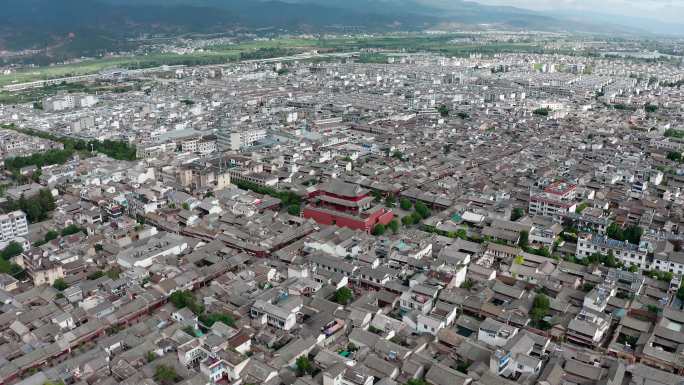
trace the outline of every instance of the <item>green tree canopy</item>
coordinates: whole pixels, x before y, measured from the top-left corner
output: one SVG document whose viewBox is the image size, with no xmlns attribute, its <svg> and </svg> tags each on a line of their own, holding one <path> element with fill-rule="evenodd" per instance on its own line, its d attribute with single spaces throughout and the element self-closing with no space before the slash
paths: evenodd
<svg viewBox="0 0 684 385">
<path fill-rule="evenodd" d="M 8 260 L 20 254 L 24 251 L 22 245 L 17 242 L 11 241 L 0 253 L 0 257 L 1 257 L 6 260 Z"/>
<path fill-rule="evenodd" d="M 296 361 L 296 367 L 297 375 L 301 377 L 302 376 L 306 374 L 310 375 L 314 373 L 314 367 L 308 357 L 303 355 L 303 356 L 298 357 Z"/>
<path fill-rule="evenodd" d="M 680 302 L 680 307 L 684 307 L 684 286 L 683 286 L 679 288 L 676 293 L 676 297 Z"/>
<path fill-rule="evenodd" d="M 378 223 L 380 224 L 376 224 L 371 231 L 372 235 L 379 236 L 383 235 L 386 231 L 386 226 L 382 224 Z"/>
<path fill-rule="evenodd" d="M 353 293 L 350 289 L 346 287 L 342 287 L 335 292 L 334 301 L 339 304 L 344 305 L 346 305 L 350 303 L 353 298 Z"/>
<path fill-rule="evenodd" d="M 410 200 L 406 198 L 401 198 L 400 201 L 400 205 L 401 209 L 406 210 L 410 210 L 412 207 L 413 206 Z"/>
<path fill-rule="evenodd" d="M 550 325 L 546 324 L 543 320 L 549 313 L 550 307 L 550 303 L 549 299 L 546 295 L 542 294 L 537 294 L 533 301 L 533 305 L 530 311 L 530 316 L 534 322 L 536 326 L 543 329 L 547 329 Z"/>
<path fill-rule="evenodd" d="M 391 230 L 393 234 L 397 234 L 398 231 L 400 226 L 398 221 L 395 219 L 393 219 L 388 225 L 389 229 Z"/>
<path fill-rule="evenodd" d="M 396 200 L 394 196 L 392 195 L 388 195 L 385 199 L 385 205 L 388 207 L 394 207 L 396 203 Z"/>
<path fill-rule="evenodd" d="M 420 217 L 424 219 L 428 218 L 431 214 L 430 211 L 424 203 L 420 201 L 417 201 L 415 205 L 415 211 Z"/>
<path fill-rule="evenodd" d="M 66 236 L 75 234 L 84 230 L 80 228 L 80 227 L 74 224 L 72 224 L 62 229 L 61 234 L 61 236 Z"/>
<path fill-rule="evenodd" d="M 53 286 L 55 289 L 61 292 L 68 288 L 69 286 L 63 278 L 59 278 L 54 281 Z"/>
<path fill-rule="evenodd" d="M 289 205 L 287 210 L 289 215 L 298 216 L 300 215 L 301 208 L 300 205 L 296 204 L 291 204 L 293 205 Z"/>
<path fill-rule="evenodd" d="M 168 366 L 164 365 L 160 365 L 155 368 L 154 380 L 163 385 L 170 385 L 178 382 L 180 378 L 173 367 Z"/>
<path fill-rule="evenodd" d="M 186 307 L 191 310 L 194 314 L 199 315 L 204 312 L 204 306 L 198 302 L 190 291 L 176 291 L 170 295 L 169 300 L 175 307 L 179 309 Z"/>
<path fill-rule="evenodd" d="M 235 320 L 231 315 L 223 313 L 213 313 L 206 315 L 202 314 L 199 318 L 201 323 L 208 327 L 214 326 L 212 325 L 217 322 L 221 322 L 228 326 L 235 326 Z"/>
<path fill-rule="evenodd" d="M 429 385 L 425 380 L 417 378 L 412 378 L 407 381 L 405 385 Z"/>
<path fill-rule="evenodd" d="M 48 218 L 48 213 L 54 210 L 56 206 L 52 193 L 47 189 L 43 189 L 35 196 L 30 197 L 30 199 L 22 196 L 17 200 L 8 199 L 8 201 L 6 205 L 9 210 L 20 210 L 26 213 L 29 222 L 34 223 L 42 221 Z"/>
<path fill-rule="evenodd" d="M 525 249 L 528 247 L 529 239 L 529 233 L 526 231 L 522 231 L 521 230 L 519 239 L 518 244 L 521 248 Z"/>
<path fill-rule="evenodd" d="M 524 211 L 522 208 L 518 207 L 517 207 L 512 210 L 510 218 L 511 221 L 516 221 L 524 216 Z"/>
</svg>

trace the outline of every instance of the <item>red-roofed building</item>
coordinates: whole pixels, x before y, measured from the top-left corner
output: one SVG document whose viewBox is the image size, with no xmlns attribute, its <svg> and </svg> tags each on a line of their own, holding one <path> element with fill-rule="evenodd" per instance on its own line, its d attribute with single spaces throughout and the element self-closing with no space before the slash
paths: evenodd
<svg viewBox="0 0 684 385">
<path fill-rule="evenodd" d="M 393 218 L 393 212 L 373 203 L 373 198 L 367 189 L 355 184 L 333 180 L 322 185 L 317 191 L 312 194 L 311 203 L 305 207 L 302 214 L 304 218 L 311 218 L 320 224 L 344 227 L 361 230 L 368 232 L 377 224 L 387 225 Z"/>
</svg>

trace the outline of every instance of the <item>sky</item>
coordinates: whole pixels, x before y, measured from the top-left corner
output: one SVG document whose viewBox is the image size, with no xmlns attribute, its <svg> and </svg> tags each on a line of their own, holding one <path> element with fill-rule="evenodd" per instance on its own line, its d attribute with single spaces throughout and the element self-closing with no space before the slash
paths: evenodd
<svg viewBox="0 0 684 385">
<path fill-rule="evenodd" d="M 645 17 L 665 22 L 682 23 L 684 18 L 684 0 L 475 0 L 476 2 L 491 5 L 507 5 L 541 11 L 554 11 L 556 12 L 565 10 L 578 11 L 589 11 L 635 17 Z"/>
</svg>

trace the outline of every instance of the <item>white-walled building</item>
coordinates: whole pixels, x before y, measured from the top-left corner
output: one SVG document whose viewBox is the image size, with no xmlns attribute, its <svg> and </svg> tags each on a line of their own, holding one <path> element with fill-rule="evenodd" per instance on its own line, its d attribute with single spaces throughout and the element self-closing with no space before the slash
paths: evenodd
<svg viewBox="0 0 684 385">
<path fill-rule="evenodd" d="M 16 238 L 28 234 L 28 224 L 26 214 L 22 211 L 17 210 L 6 214 L 0 214 L 0 244 L 12 242 Z"/>
</svg>

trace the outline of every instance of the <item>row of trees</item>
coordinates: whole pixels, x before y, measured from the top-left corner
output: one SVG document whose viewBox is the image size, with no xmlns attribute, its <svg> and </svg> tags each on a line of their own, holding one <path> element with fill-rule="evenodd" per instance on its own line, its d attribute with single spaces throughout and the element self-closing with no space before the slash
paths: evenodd
<svg viewBox="0 0 684 385">
<path fill-rule="evenodd" d="M 48 213 L 52 211 L 56 208 L 54 197 L 49 189 L 41 189 L 37 195 L 28 199 L 23 196 L 19 200 L 7 199 L 6 207 L 9 211 L 20 210 L 26 213 L 29 223 L 35 223 L 48 219 Z"/>
<path fill-rule="evenodd" d="M 256 60 L 274 58 L 274 57 L 289 56 L 296 54 L 297 52 L 296 50 L 284 48 L 274 47 L 266 47 L 251 51 L 241 52 L 239 56 L 240 60 Z"/>
<path fill-rule="evenodd" d="M 235 181 L 231 181 L 239 188 L 245 190 L 249 190 L 260 194 L 267 195 L 280 199 L 283 205 L 288 207 L 288 211 L 294 212 L 294 210 L 290 208 L 294 206 L 298 208 L 301 207 L 301 198 L 296 194 L 290 191 L 280 191 L 273 188 L 259 185 L 255 183 L 239 180 Z"/>
<path fill-rule="evenodd" d="M 682 139 L 684 139 L 684 130 L 672 129 L 667 129 L 664 133 L 664 137 Z"/>
<path fill-rule="evenodd" d="M 606 234 L 609 238 L 621 241 L 627 241 L 630 243 L 638 245 L 640 243 L 641 237 L 643 233 L 643 229 L 639 226 L 633 225 L 623 229 L 621 226 L 614 222 L 607 227 Z"/>
<path fill-rule="evenodd" d="M 58 153 L 54 153 L 44 158 L 38 157 L 33 160 L 37 163 L 28 163 L 20 167 L 28 165 L 36 165 L 40 167 L 39 162 L 43 165 L 54 164 L 62 164 L 77 151 L 95 151 L 106 155 L 114 159 L 121 160 L 136 160 L 136 147 L 124 141 L 108 140 L 101 141 L 97 140 L 85 141 L 87 140 L 58 136 L 46 132 L 29 129 L 22 129 L 18 128 L 13 124 L 0 125 L 0 127 L 13 130 L 28 135 L 50 140 L 64 144 L 64 150 L 54 150 Z M 24 159 L 21 163 L 26 163 Z"/>
<path fill-rule="evenodd" d="M 18 157 L 10 158 L 5 160 L 5 168 L 13 173 L 17 172 L 22 168 L 28 166 L 36 166 L 40 168 L 47 165 L 62 164 L 66 163 L 73 155 L 75 151 L 72 149 L 58 150 L 51 150 L 41 153 L 36 153 L 29 156 Z"/>
<path fill-rule="evenodd" d="M 543 107 L 545 108 L 538 108 L 532 111 L 534 115 L 543 116 L 545 117 L 549 115 L 552 110 L 550 109 L 552 108 Z"/>
<path fill-rule="evenodd" d="M 381 236 L 385 234 L 387 230 L 387 229 L 391 230 L 393 234 L 397 234 L 400 226 L 398 221 L 395 219 L 391 220 L 386 227 L 384 224 L 378 224 L 374 226 L 371 232 L 371 234 L 377 236 Z"/>
</svg>

